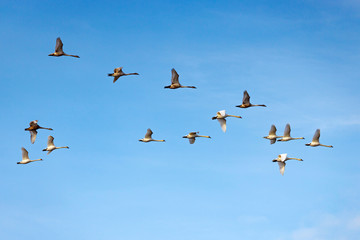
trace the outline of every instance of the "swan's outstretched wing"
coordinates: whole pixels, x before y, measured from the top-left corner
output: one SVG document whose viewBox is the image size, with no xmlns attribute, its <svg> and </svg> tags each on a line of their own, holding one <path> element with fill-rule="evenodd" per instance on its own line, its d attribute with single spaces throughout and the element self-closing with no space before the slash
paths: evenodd
<svg viewBox="0 0 360 240">
<path fill-rule="evenodd" d="M 22 152 L 22 160 L 28 160 L 29 159 L 28 155 L 28 151 L 23 147 L 21 148 Z"/>
<path fill-rule="evenodd" d="M 174 84 L 179 84 L 179 75 L 174 68 L 170 71 L 172 72 L 171 83 Z"/>
<path fill-rule="evenodd" d="M 284 162 L 278 162 L 279 168 L 281 174 L 284 175 L 285 167 L 286 163 Z"/>
<path fill-rule="evenodd" d="M 53 140 L 54 142 L 54 137 L 50 136 L 49 135 L 47 143 L 47 147 L 51 147 L 54 146 Z"/>
<path fill-rule="evenodd" d="M 190 144 L 194 144 L 195 140 L 195 138 L 189 138 L 189 140 Z"/>
<path fill-rule="evenodd" d="M 226 119 L 217 119 L 220 124 L 221 128 L 223 132 L 226 132 Z"/>
<path fill-rule="evenodd" d="M 63 44 L 59 36 L 56 40 L 55 52 L 63 52 Z"/>
<path fill-rule="evenodd" d="M 286 158 L 287 158 L 287 154 L 286 153 L 284 154 L 280 154 L 279 156 L 281 161 L 284 162 L 285 162 Z"/>
<path fill-rule="evenodd" d="M 153 133 L 151 129 L 149 128 L 148 127 L 146 134 L 145 133 L 145 138 L 151 138 Z"/>
<path fill-rule="evenodd" d="M 222 111 L 218 111 L 217 114 L 219 116 L 220 116 L 224 117 L 226 115 L 226 111 L 224 110 L 220 110 Z"/>
<path fill-rule="evenodd" d="M 287 124 L 284 131 L 284 137 L 290 137 L 291 127 L 290 129 L 290 124 Z"/>
<path fill-rule="evenodd" d="M 123 67 L 119 67 L 114 69 L 114 73 L 118 73 L 122 72 Z"/>
<path fill-rule="evenodd" d="M 320 129 L 317 129 L 313 137 L 312 142 L 319 142 L 320 134 Z"/>
<path fill-rule="evenodd" d="M 243 94 L 243 104 L 246 104 L 250 103 L 250 97 L 247 91 L 245 90 Z"/>
<path fill-rule="evenodd" d="M 32 144 L 35 142 L 37 134 L 37 131 L 35 130 L 31 130 L 30 133 L 30 139 Z"/>
<path fill-rule="evenodd" d="M 277 129 L 276 129 L 275 125 L 272 125 L 269 132 L 269 135 L 276 135 L 276 133 Z"/>
</svg>

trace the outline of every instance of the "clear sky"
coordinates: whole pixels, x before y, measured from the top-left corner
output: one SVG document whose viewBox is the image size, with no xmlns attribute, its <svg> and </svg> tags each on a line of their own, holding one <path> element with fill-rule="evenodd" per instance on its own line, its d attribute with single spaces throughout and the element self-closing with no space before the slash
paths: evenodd
<svg viewBox="0 0 360 240">
<path fill-rule="evenodd" d="M 359 158 L 360 104 L 360 2 L 355 0 L 327 1 L 89 1 L 4 1 L 0 1 L 0 68 L 1 76 L 0 99 L 2 134 L 0 149 L 0 239 L 19 240 L 125 239 L 130 240 L 228 240 L 249 239 L 294 240 L 312 239 L 321 240 L 356 239 L 360 234 L 360 163 Z M 306 137 L 301 140 L 270 145 L 264 138 L 273 123 L 282 134 L 286 123 L 291 123 L 293 137 Z M 227 133 L 222 133 L 218 122 L 210 119 L 219 110 L 226 109 L 228 114 L 241 115 L 243 119 L 229 119 Z M 281 153 L 288 153 L 290 157 L 304 158 L 303 162 L 288 162 L 284 176 L 280 175 L 277 164 L 270 161 Z M 36 118 L 40 126 L 51 127 L 54 131 L 40 130 L 35 145 L 30 143 L 29 133 L 23 130 Z M 163 89 L 169 83 L 173 66 L 177 71 L 183 85 L 196 85 L 197 89 Z M 234 106 L 242 103 L 242 92 L 247 89 L 253 103 L 266 104 L 267 108 L 238 109 Z M 54 50 L 56 37 L 62 37 L 65 53 L 79 55 L 80 59 L 68 57 L 48 57 Z M 334 145 L 334 149 L 305 147 L 317 128 L 321 129 L 321 143 Z M 107 74 L 122 65 L 125 72 L 139 72 L 139 76 L 122 77 L 114 84 Z M 57 150 L 47 156 L 43 151 L 49 134 L 53 135 L 57 146 L 69 145 L 70 149 Z M 199 131 L 213 139 L 198 139 L 193 146 L 181 137 L 191 131 Z M 140 143 L 147 128 L 152 128 L 155 139 L 166 139 L 166 143 Z M 43 158 L 43 162 L 20 165 L 22 146 L 29 150 L 30 159 Z"/>
</svg>

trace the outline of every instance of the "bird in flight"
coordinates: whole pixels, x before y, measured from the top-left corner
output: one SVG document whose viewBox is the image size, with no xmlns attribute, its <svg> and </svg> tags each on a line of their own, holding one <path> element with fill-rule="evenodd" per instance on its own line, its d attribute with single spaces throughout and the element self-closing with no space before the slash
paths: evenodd
<svg viewBox="0 0 360 240">
<path fill-rule="evenodd" d="M 30 138 L 32 145 L 35 142 L 37 134 L 37 130 L 39 129 L 54 130 L 51 128 L 47 128 L 41 127 L 37 124 L 38 122 L 38 120 L 34 120 L 29 123 L 30 127 L 25 129 L 25 131 L 29 131 L 30 133 Z"/>
<path fill-rule="evenodd" d="M 65 148 L 69 149 L 69 147 L 68 146 L 60 147 L 56 147 L 54 144 L 54 137 L 50 136 L 48 138 L 47 144 L 47 148 L 43 149 L 43 151 L 48 151 L 47 155 L 48 154 L 50 154 L 53 150 L 58 149 Z"/>
<path fill-rule="evenodd" d="M 48 55 L 49 56 L 53 56 L 57 57 L 62 56 L 72 56 L 70 57 L 81 58 L 77 55 L 71 55 L 64 53 L 63 48 L 63 44 L 59 36 L 56 40 L 55 52 Z"/>
<path fill-rule="evenodd" d="M 220 124 L 221 128 L 224 131 L 222 132 L 226 132 L 226 119 L 224 118 L 228 117 L 243 118 L 240 116 L 230 115 L 226 114 L 226 111 L 224 110 L 220 110 L 222 111 L 218 111 L 216 116 L 212 117 L 212 121 L 213 120 L 217 119 Z"/>
<path fill-rule="evenodd" d="M 114 78 L 113 83 L 115 83 L 118 79 L 119 78 L 122 76 L 133 75 L 140 75 L 137 73 L 129 73 L 127 74 L 122 71 L 123 67 L 119 67 L 114 69 L 114 73 L 109 73 L 108 76 L 113 76 Z"/>
<path fill-rule="evenodd" d="M 287 141 L 300 139 L 304 139 L 304 137 L 292 138 L 290 135 L 291 130 L 290 125 L 291 124 L 287 124 L 284 131 L 284 136 L 280 139 L 276 140 L 279 141 Z"/>
<path fill-rule="evenodd" d="M 241 105 L 237 105 L 236 107 L 245 108 L 259 106 L 265 107 L 267 106 L 263 104 L 259 104 L 255 105 L 250 103 L 250 97 L 247 91 L 245 90 L 243 94 L 243 101 Z"/>
<path fill-rule="evenodd" d="M 277 158 L 272 161 L 274 162 L 278 162 L 279 167 L 280 171 L 281 174 L 284 175 L 285 167 L 286 163 L 284 163 L 288 160 L 294 160 L 303 161 L 302 159 L 298 158 L 288 158 L 286 153 L 284 154 L 279 154 Z"/>
<path fill-rule="evenodd" d="M 313 147 L 320 146 L 332 148 L 334 147 L 331 145 L 326 145 L 320 144 L 319 140 L 320 136 L 320 129 L 318 129 L 316 130 L 311 143 L 306 144 L 304 145 Z"/>
<path fill-rule="evenodd" d="M 30 160 L 28 156 L 28 151 L 23 147 L 21 148 L 22 152 L 22 159 L 19 163 L 18 161 L 17 164 L 27 164 L 31 162 L 38 161 L 42 161 L 42 159 L 40 159 Z"/>
<path fill-rule="evenodd" d="M 196 89 L 196 87 L 194 86 L 184 86 L 179 83 L 179 75 L 174 68 L 171 70 L 172 74 L 171 81 L 171 85 L 163 87 L 166 88 L 174 89 L 181 88 L 192 88 Z"/>
<path fill-rule="evenodd" d="M 274 144 L 275 143 L 277 138 L 280 138 L 284 136 L 277 136 L 276 133 L 277 129 L 276 129 L 275 125 L 271 125 L 271 128 L 269 132 L 268 136 L 262 137 L 269 140 L 270 140 L 270 144 Z"/>
<path fill-rule="evenodd" d="M 199 132 L 191 132 L 187 135 L 182 137 L 184 138 L 188 138 L 190 143 L 190 144 L 194 144 L 196 136 L 197 137 L 212 138 L 209 136 L 198 135 Z"/>
<path fill-rule="evenodd" d="M 152 134 L 153 134 L 152 130 L 149 128 L 148 128 L 144 138 L 140 139 L 138 140 L 142 142 L 147 142 L 145 143 L 153 141 L 158 142 L 165 142 L 165 140 L 156 140 L 152 138 Z"/>
</svg>

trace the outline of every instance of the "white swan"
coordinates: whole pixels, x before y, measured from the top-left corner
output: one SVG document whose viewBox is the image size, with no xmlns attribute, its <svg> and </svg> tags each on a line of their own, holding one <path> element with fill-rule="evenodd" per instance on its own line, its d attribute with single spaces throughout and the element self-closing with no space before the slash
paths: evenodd
<svg viewBox="0 0 360 240">
<path fill-rule="evenodd" d="M 269 142 L 272 144 L 274 144 L 275 143 L 277 138 L 280 138 L 284 136 L 277 136 L 276 133 L 277 129 L 276 129 L 275 125 L 271 125 L 271 128 L 269 132 L 268 136 L 262 137 L 271 141 Z"/>
<path fill-rule="evenodd" d="M 30 133 L 30 138 L 32 145 L 35 142 L 37 134 L 37 130 L 39 129 L 54 130 L 51 128 L 47 128 L 41 127 L 37 124 L 38 122 L 38 120 L 34 120 L 29 123 L 30 127 L 25 129 L 25 131 L 29 131 Z"/>
<path fill-rule="evenodd" d="M 287 141 L 300 139 L 304 139 L 304 137 L 292 138 L 290 135 L 291 130 L 290 125 L 289 123 L 288 123 L 285 128 L 284 132 L 284 136 L 280 139 L 276 141 Z"/>
<path fill-rule="evenodd" d="M 108 76 L 112 76 L 114 77 L 113 82 L 114 84 L 121 76 L 136 75 L 140 75 L 137 73 L 125 73 L 122 71 L 123 67 L 119 67 L 114 69 L 114 73 L 109 73 Z"/>
<path fill-rule="evenodd" d="M 194 144 L 196 136 L 197 137 L 211 138 L 210 136 L 198 135 L 199 132 L 191 132 L 187 135 L 182 137 L 184 138 L 188 138 L 190 143 L 190 144 Z"/>
<path fill-rule="evenodd" d="M 258 106 L 266 107 L 267 106 L 263 104 L 259 104 L 255 105 L 250 103 L 250 97 L 247 91 L 245 90 L 243 94 L 243 101 L 241 105 L 237 105 L 236 107 L 245 108 L 251 107 Z"/>
<path fill-rule="evenodd" d="M 171 81 L 171 85 L 163 87 L 166 88 L 174 89 L 181 88 L 192 88 L 196 89 L 196 87 L 194 86 L 184 86 L 179 83 L 179 75 L 174 68 L 171 70 L 172 74 Z"/>
<path fill-rule="evenodd" d="M 77 55 L 71 55 L 64 53 L 63 48 L 63 44 L 59 36 L 56 40 L 55 52 L 48 55 L 49 56 L 57 56 L 55 57 L 64 56 L 69 56 L 77 58 L 81 58 Z"/>
<path fill-rule="evenodd" d="M 152 134 L 153 134 L 152 130 L 149 128 L 148 128 L 144 138 L 140 139 L 139 140 L 139 141 L 144 142 L 149 142 L 153 141 L 158 142 L 165 142 L 165 140 L 156 140 L 152 138 Z"/>
<path fill-rule="evenodd" d="M 272 161 L 274 162 L 278 162 L 279 167 L 280 171 L 281 174 L 284 175 L 285 167 L 286 163 L 284 163 L 288 160 L 294 160 L 303 161 L 302 159 L 298 158 L 288 158 L 286 153 L 284 154 L 279 154 L 277 158 Z"/>
<path fill-rule="evenodd" d="M 334 147 L 331 145 L 324 145 L 319 143 L 320 133 L 320 129 L 317 129 L 314 135 L 311 143 L 306 144 L 304 145 L 313 147 L 320 146 L 332 148 Z"/>
<path fill-rule="evenodd" d="M 55 146 L 53 140 L 54 142 L 54 137 L 50 136 L 48 138 L 47 144 L 47 148 L 46 148 L 41 151 L 48 151 L 47 155 L 48 154 L 50 154 L 53 150 L 58 149 L 65 148 L 69 149 L 69 147 L 67 146 L 61 147 L 57 147 Z"/>
<path fill-rule="evenodd" d="M 22 152 L 22 159 L 19 163 L 18 161 L 17 164 L 27 164 L 31 162 L 40 161 L 42 161 L 42 159 L 40 159 L 30 160 L 28 156 L 28 151 L 23 147 L 21 148 Z"/>
<path fill-rule="evenodd" d="M 216 116 L 212 117 L 212 121 L 213 120 L 217 119 L 220 124 L 221 128 L 224 131 L 222 132 L 226 132 L 226 119 L 224 118 L 229 117 L 243 118 L 240 116 L 230 115 L 226 114 L 226 111 L 224 110 L 220 110 L 222 111 L 218 111 Z"/>
</svg>

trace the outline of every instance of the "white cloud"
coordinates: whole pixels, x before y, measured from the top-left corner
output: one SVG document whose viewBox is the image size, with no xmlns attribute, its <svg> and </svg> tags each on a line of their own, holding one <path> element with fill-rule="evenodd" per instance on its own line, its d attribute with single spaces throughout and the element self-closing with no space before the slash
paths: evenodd
<svg viewBox="0 0 360 240">
<path fill-rule="evenodd" d="M 360 233 L 360 214 L 354 215 L 340 215 L 338 216 L 329 214 L 321 217 L 317 220 L 310 226 L 299 228 L 292 231 L 290 235 L 289 240 L 299 240 L 303 239 L 312 240 L 348 240 L 357 239 Z"/>
</svg>

